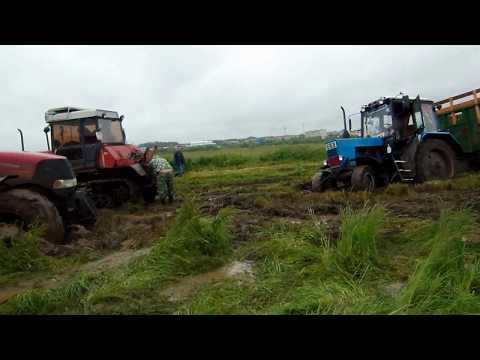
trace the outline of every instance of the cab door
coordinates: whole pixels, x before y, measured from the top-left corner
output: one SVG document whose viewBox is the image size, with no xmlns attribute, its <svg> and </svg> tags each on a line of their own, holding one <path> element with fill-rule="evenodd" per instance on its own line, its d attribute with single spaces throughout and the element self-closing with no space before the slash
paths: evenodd
<svg viewBox="0 0 480 360">
<path fill-rule="evenodd" d="M 88 169 L 92 169 L 96 168 L 97 164 L 97 158 L 101 147 L 101 143 L 99 140 L 97 135 L 98 127 L 97 119 L 95 118 L 88 119 L 82 120 L 82 143 L 83 145 L 82 150 L 83 164 L 83 168 Z"/>
</svg>

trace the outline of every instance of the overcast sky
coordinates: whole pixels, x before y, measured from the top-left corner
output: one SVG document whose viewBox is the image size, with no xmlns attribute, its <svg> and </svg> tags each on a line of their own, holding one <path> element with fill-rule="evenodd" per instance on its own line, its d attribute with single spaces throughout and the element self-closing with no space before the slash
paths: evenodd
<svg viewBox="0 0 480 360">
<path fill-rule="evenodd" d="M 44 150 L 46 146 L 43 130 L 45 111 L 50 108 L 70 105 L 82 107 L 114 110 L 125 115 L 124 125 L 128 141 L 136 144 L 148 141 L 177 141 L 182 142 L 240 137 L 277 135 L 302 133 L 302 129 L 309 130 L 324 128 L 332 130 L 342 128 L 341 104 L 350 113 L 358 112 L 361 105 L 383 96 L 392 96 L 401 92 L 435 100 L 479 87 L 478 68 L 480 46 L 256 46 L 0 46 L 0 107 L 2 111 L 0 123 L 0 149 L 18 149 L 20 143 L 16 127 L 24 131 L 26 150 Z"/>
</svg>

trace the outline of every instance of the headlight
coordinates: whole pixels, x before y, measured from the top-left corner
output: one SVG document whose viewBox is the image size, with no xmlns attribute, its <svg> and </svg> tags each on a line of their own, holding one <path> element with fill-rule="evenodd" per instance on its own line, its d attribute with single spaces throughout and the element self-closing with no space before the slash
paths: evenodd
<svg viewBox="0 0 480 360">
<path fill-rule="evenodd" d="M 54 190 L 55 189 L 62 189 L 75 187 L 77 185 L 77 181 L 76 178 L 72 178 L 74 179 L 58 179 L 54 181 L 52 186 Z"/>
<path fill-rule="evenodd" d="M 342 162 L 343 160 L 343 156 L 340 155 L 339 157 L 339 161 Z"/>
<path fill-rule="evenodd" d="M 324 166 L 327 166 L 327 160 L 324 160 L 323 163 Z"/>
</svg>

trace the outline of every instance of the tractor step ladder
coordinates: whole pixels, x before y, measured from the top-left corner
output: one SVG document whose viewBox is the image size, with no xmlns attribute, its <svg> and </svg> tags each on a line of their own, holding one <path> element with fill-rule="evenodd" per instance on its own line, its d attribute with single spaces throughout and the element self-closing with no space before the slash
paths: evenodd
<svg viewBox="0 0 480 360">
<path fill-rule="evenodd" d="M 412 171 L 408 166 L 407 161 L 400 160 L 396 160 L 392 155 L 393 159 L 395 168 L 397 172 L 398 176 L 402 182 L 406 183 L 410 183 L 414 181 L 414 179 L 412 176 Z"/>
</svg>

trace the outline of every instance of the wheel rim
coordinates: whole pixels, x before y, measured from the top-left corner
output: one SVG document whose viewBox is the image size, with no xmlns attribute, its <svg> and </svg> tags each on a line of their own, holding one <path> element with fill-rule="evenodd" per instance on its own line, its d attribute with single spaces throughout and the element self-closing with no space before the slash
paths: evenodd
<svg viewBox="0 0 480 360">
<path fill-rule="evenodd" d="M 375 186 L 375 180 L 372 174 L 368 173 L 365 175 L 366 191 L 370 192 L 374 190 Z"/>
<path fill-rule="evenodd" d="M 427 156 L 425 166 L 428 179 L 445 178 L 450 177 L 451 170 L 448 162 L 443 152 L 437 151 L 432 151 Z"/>
</svg>

